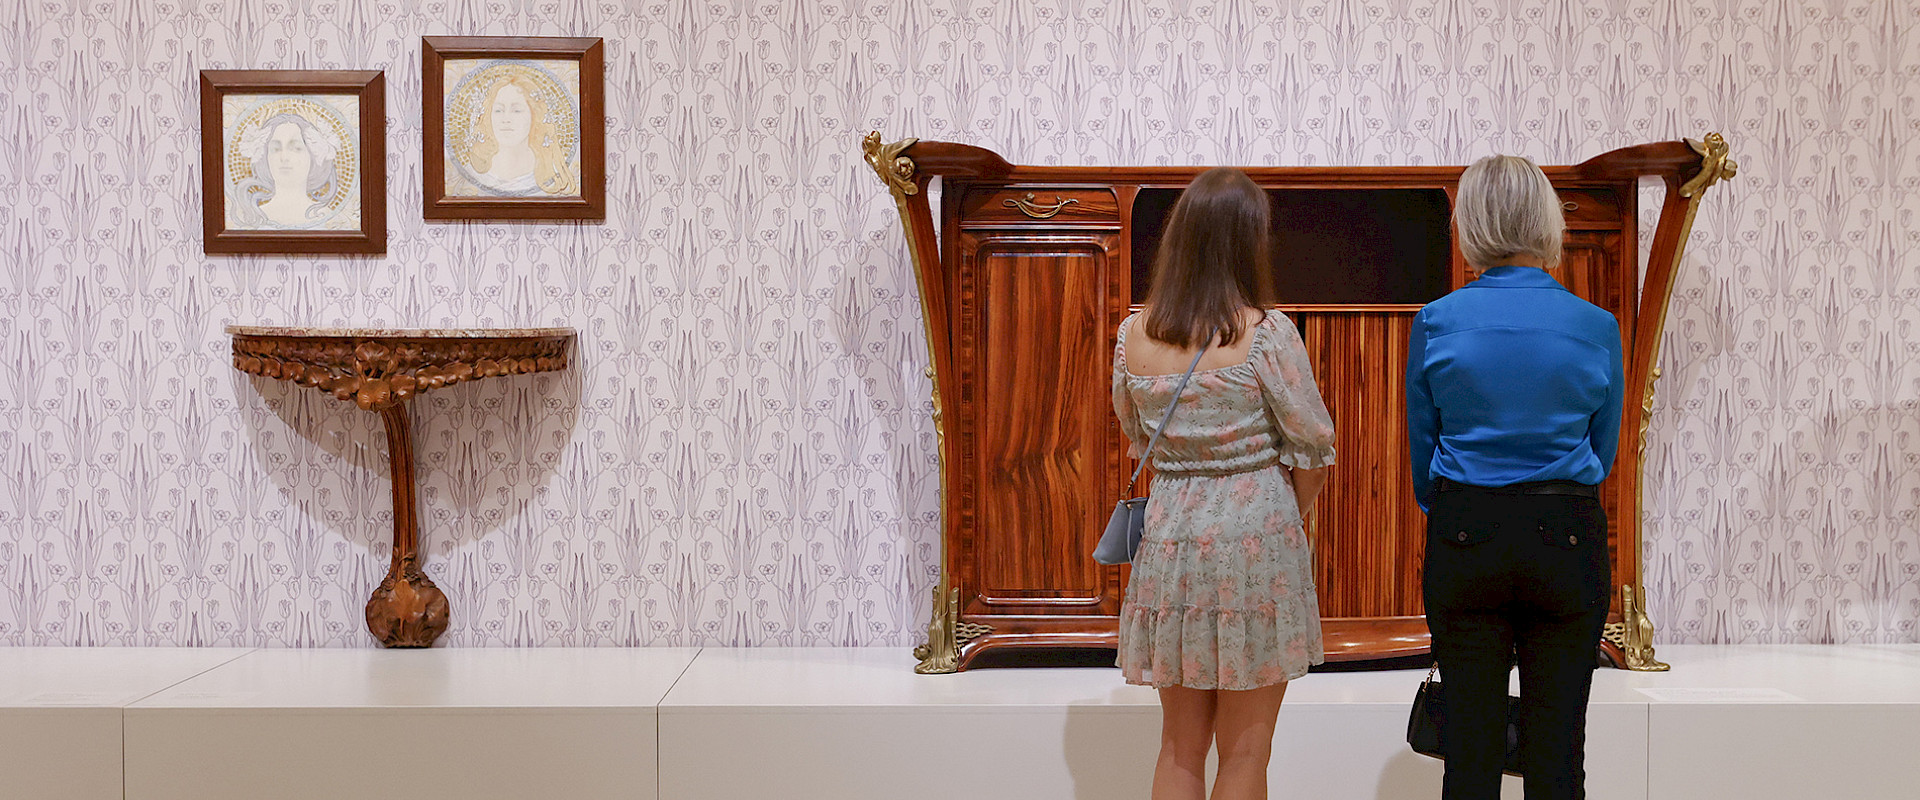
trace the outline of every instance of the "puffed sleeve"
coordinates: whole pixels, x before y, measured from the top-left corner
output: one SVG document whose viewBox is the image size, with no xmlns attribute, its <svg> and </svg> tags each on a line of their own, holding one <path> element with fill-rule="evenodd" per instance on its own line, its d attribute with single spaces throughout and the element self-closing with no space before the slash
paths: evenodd
<svg viewBox="0 0 1920 800">
<path fill-rule="evenodd" d="M 1335 432 L 1331 419 L 1312 375 L 1310 359 L 1296 328 L 1284 315 L 1271 311 L 1265 323 L 1270 337 L 1253 363 L 1281 435 L 1278 445 L 1282 463 L 1294 468 L 1313 469 L 1331 466 L 1335 460 Z"/>
<path fill-rule="evenodd" d="M 1130 315 L 1119 327 L 1113 361 L 1112 400 L 1114 411 L 1122 431 L 1129 442 L 1129 458 L 1140 459 L 1144 454 L 1146 437 L 1128 386 L 1125 358 L 1126 335 L 1134 317 Z"/>
</svg>

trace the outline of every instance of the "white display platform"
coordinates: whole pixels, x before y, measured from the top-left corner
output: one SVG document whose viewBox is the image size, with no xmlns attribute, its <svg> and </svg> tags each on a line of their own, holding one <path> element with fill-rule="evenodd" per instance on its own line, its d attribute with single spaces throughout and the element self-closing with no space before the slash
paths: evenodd
<svg viewBox="0 0 1920 800">
<path fill-rule="evenodd" d="M 705 650 L 661 704 L 661 797 L 692 800 L 775 797 L 797 800 L 860 798 L 1146 798 L 1159 742 L 1159 707 L 1155 690 L 1124 685 L 1115 669 L 994 669 L 930 676 L 912 674 L 907 650 Z M 1437 797 L 1442 764 L 1410 752 L 1403 743 L 1409 706 L 1424 671 L 1313 674 L 1291 685 L 1277 727 L 1269 790 L 1274 797 L 1385 798 Z M 1590 710 L 1590 796 L 1598 800 L 1647 797 L 1647 700 L 1597 701 Z M 1510 797 L 1520 797 L 1519 780 L 1508 778 Z"/>
<path fill-rule="evenodd" d="M 1860 646 L 1672 646 L 1659 648 L 1660 657 L 1674 665 L 1673 673 L 1616 673 L 1607 684 L 1609 694 L 1630 702 L 1636 694 L 1649 701 L 1649 800 L 1832 798 L 1920 798 L 1920 760 L 1914 757 L 1920 726 L 1920 645 Z"/>
<path fill-rule="evenodd" d="M 944 676 L 916 676 L 905 649 L 211 650 L 0 648 L 0 798 L 223 800 L 230 798 L 665 798 L 670 799 L 1145 798 L 1158 738 L 1158 701 L 1153 690 L 1124 686 L 1113 669 L 985 669 Z M 1909 757 L 1920 726 L 1920 646 L 1666 646 L 1658 649 L 1671 673 L 1598 672 L 1589 723 L 1589 795 L 1596 800 L 1744 800 L 1920 797 L 1920 763 Z M 1408 702 L 1423 671 L 1314 674 L 1294 683 L 1281 713 L 1270 780 L 1273 796 L 1366 800 L 1437 797 L 1442 765 L 1406 751 L 1403 738 Z M 1505 797 L 1519 798 L 1518 780 L 1510 779 Z"/>
<path fill-rule="evenodd" d="M 245 654 L 245 649 L 101 648 L 0 648 L 0 797 L 42 800 L 118 800 L 123 794 L 122 709 L 130 703 Z"/>
<path fill-rule="evenodd" d="M 699 651 L 692 649 L 438 649 L 419 651 L 261 649 L 130 705 L 126 711 L 126 797 L 144 800 L 219 800 L 223 799 L 328 800 L 377 797 L 521 800 L 525 798 L 626 798 L 650 800 L 657 797 L 657 704 Z"/>
<path fill-rule="evenodd" d="M 781 798 L 785 800 L 873 798 L 1120 798 L 1145 795 L 1158 742 L 1158 703 L 1152 690 L 1123 686 L 1116 669 L 991 669 L 947 675 L 916 675 L 908 649 L 768 649 L 705 650 L 661 705 L 662 798 Z"/>
</svg>

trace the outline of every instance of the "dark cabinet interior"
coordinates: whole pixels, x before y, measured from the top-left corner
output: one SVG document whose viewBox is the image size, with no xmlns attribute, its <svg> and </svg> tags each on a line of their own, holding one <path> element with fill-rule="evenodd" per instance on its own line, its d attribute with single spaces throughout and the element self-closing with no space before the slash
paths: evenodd
<svg viewBox="0 0 1920 800">
<path fill-rule="evenodd" d="M 1273 225 L 1272 247 L 1276 296 L 1283 305 L 1423 304 L 1449 292 L 1452 252 L 1449 202 L 1444 189 L 1267 188 Z M 1132 303 L 1143 303 L 1163 229 L 1181 187 L 1149 187 L 1137 191 L 1131 215 Z"/>
</svg>

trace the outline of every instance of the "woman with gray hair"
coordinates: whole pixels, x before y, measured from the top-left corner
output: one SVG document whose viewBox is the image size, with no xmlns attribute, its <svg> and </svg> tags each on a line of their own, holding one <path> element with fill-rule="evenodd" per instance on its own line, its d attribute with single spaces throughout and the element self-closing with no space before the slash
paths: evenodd
<svg viewBox="0 0 1920 800">
<path fill-rule="evenodd" d="M 1596 490 L 1615 460 L 1623 401 L 1622 351 L 1618 323 L 1611 314 L 1570 293 L 1547 272 L 1560 259 L 1564 222 L 1558 196 L 1540 169 L 1523 156 L 1489 156 L 1469 166 L 1460 179 L 1453 216 L 1460 245 L 1478 280 L 1424 307 L 1413 323 L 1406 375 L 1411 470 L 1417 498 L 1429 515 L 1423 594 L 1434 654 L 1446 687 L 1448 711 L 1441 734 L 1446 763 L 1445 800 L 1497 799 L 1506 746 L 1508 673 L 1517 652 L 1521 687 L 1519 741 L 1526 800 L 1584 797 L 1584 720 L 1611 584 L 1606 521 Z"/>
</svg>

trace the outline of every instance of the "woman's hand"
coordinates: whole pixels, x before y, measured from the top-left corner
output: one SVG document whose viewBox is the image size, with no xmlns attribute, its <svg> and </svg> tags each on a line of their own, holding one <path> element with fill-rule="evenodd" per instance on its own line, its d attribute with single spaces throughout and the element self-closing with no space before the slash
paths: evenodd
<svg viewBox="0 0 1920 800">
<path fill-rule="evenodd" d="M 1318 495 L 1328 479 L 1328 468 L 1305 469 L 1301 468 L 1288 468 L 1288 476 L 1296 496 L 1296 502 L 1303 519 L 1311 514 Z"/>
</svg>

